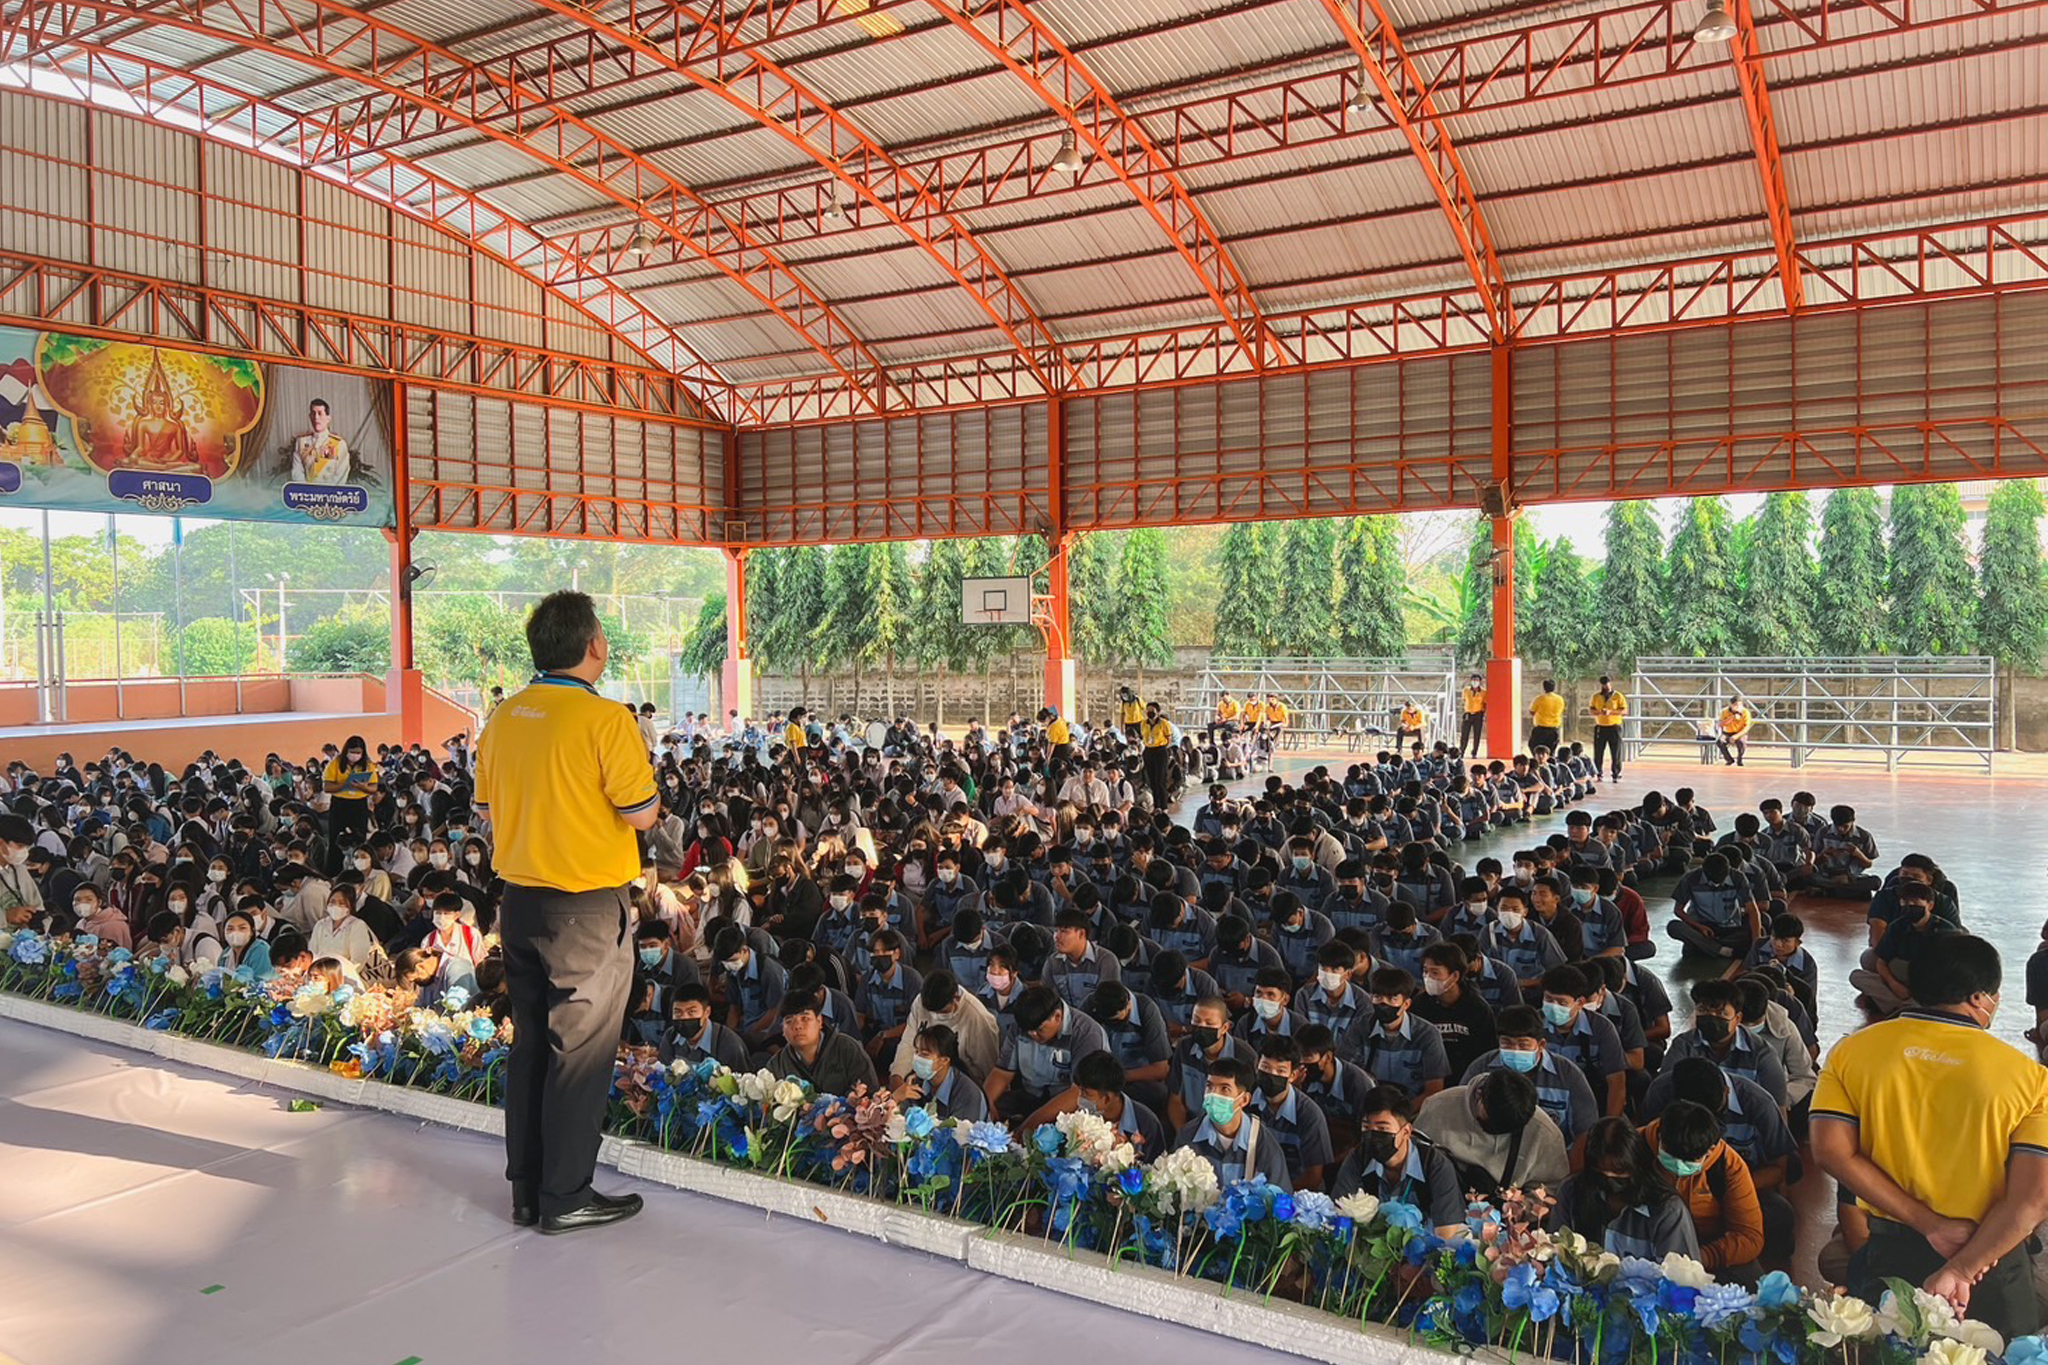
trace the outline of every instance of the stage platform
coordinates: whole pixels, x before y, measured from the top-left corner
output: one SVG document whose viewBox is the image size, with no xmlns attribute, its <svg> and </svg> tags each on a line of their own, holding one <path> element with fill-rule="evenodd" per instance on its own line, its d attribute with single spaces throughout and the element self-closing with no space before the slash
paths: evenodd
<svg viewBox="0 0 2048 1365">
<path fill-rule="evenodd" d="M 988 1276 L 950 1261 L 599 1171 L 602 1187 L 645 1194 L 648 1210 L 616 1228 L 551 1239 L 509 1224 L 498 1140 L 340 1107 L 292 1114 L 283 1095 L 10 1020 L 0 1024 L 0 1284 L 0 1359 L 27 1365 L 404 1365 L 516 1365 L 694 1358 L 799 1365 L 1042 1365 L 1084 1348 L 1092 1358 L 1194 1365 L 1272 1365 L 1293 1358 Z"/>
</svg>

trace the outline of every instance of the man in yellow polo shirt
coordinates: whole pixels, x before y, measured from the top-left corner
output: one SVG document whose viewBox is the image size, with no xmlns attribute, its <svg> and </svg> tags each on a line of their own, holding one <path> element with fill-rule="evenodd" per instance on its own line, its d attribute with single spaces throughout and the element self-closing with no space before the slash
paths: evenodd
<svg viewBox="0 0 2048 1365">
<path fill-rule="evenodd" d="M 802 705 L 792 706 L 788 714 L 782 742 L 788 758 L 793 767 L 800 769 L 807 744 L 807 733 L 804 725 L 805 711 Z"/>
<path fill-rule="evenodd" d="M 1213 720 L 1208 729 L 1208 736 L 1213 743 L 1220 735 L 1224 737 L 1235 732 L 1240 713 L 1239 705 L 1230 692 L 1224 691 L 1217 703 Z"/>
<path fill-rule="evenodd" d="M 1412 699 L 1404 704 L 1399 714 L 1396 741 L 1397 750 L 1405 746 L 1407 742 L 1422 743 L 1427 717 L 1423 709 Z"/>
<path fill-rule="evenodd" d="M 652 770 L 633 716 L 595 691 L 610 650 L 590 597 L 579 592 L 555 592 L 536 605 L 525 628 L 537 676 L 494 712 L 479 741 L 474 808 L 491 819 L 496 869 L 505 882 L 499 921 L 514 1037 L 506 1075 L 505 1134 L 514 1223 L 555 1234 L 610 1223 L 639 1211 L 639 1195 L 609 1198 L 591 1187 L 614 1061 L 633 975 L 630 885 L 639 878 L 641 861 L 635 832 L 650 829 L 660 811 Z"/>
<path fill-rule="evenodd" d="M 1487 694 L 1481 675 L 1475 673 L 1470 675 L 1462 692 L 1463 712 L 1460 725 L 1459 748 L 1462 756 L 1468 759 L 1479 755 L 1484 738 Z"/>
<path fill-rule="evenodd" d="M 1999 1005 L 2003 971 L 1996 949 L 1984 939 L 1956 933 L 1914 970 L 1915 1007 L 1845 1037 L 1830 1052 L 1811 1099 L 1811 1141 L 1818 1161 L 1870 1214 L 1870 1239 L 1849 1263 L 1848 1290 L 1876 1304 L 1887 1276 L 1925 1287 L 2009 1338 L 2036 1331 L 2042 1321 L 2026 1239 L 2048 1214 L 2048 1070 L 1987 1032 Z"/>
<path fill-rule="evenodd" d="M 1541 691 L 1531 704 L 1530 713 L 1532 724 L 1529 739 L 1529 746 L 1532 752 L 1539 749 L 1555 751 L 1560 741 L 1565 705 L 1564 697 L 1556 691 L 1555 679 L 1544 679 Z"/>
<path fill-rule="evenodd" d="M 1717 743 L 1725 765 L 1744 766 L 1747 746 L 1746 735 L 1751 725 L 1750 711 L 1740 697 L 1732 697 L 1720 713 L 1717 724 L 1719 735 Z"/>
<path fill-rule="evenodd" d="M 1155 811 L 1166 811 L 1172 795 L 1171 765 L 1174 749 L 1173 727 L 1156 702 L 1145 707 L 1142 729 L 1144 771 L 1153 797 Z"/>
<path fill-rule="evenodd" d="M 1131 687 L 1122 687 L 1119 692 L 1119 721 L 1128 739 L 1141 739 L 1147 716 L 1147 708 Z"/>
<path fill-rule="evenodd" d="M 1061 769 L 1072 760 L 1073 753 L 1071 726 L 1058 711 L 1051 707 L 1044 707 L 1037 713 L 1037 720 L 1043 728 L 1045 739 L 1051 750 L 1051 763 Z"/>
<path fill-rule="evenodd" d="M 1611 780 L 1618 782 L 1621 776 L 1623 722 L 1628 711 L 1625 696 L 1613 688 L 1610 677 L 1601 675 L 1599 688 L 1588 705 L 1594 720 L 1594 743 L 1593 764 L 1596 777 L 1602 770 L 1604 753 L 1612 775 Z"/>
</svg>

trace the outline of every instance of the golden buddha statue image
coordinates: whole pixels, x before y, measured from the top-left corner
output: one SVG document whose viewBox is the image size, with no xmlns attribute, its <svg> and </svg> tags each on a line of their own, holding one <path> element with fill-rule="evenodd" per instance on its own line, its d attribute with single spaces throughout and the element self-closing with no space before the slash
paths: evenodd
<svg viewBox="0 0 2048 1365">
<path fill-rule="evenodd" d="M 187 406 L 180 400 L 174 400 L 159 352 L 154 354 L 152 365 L 138 400 L 136 414 L 127 425 L 125 435 L 126 463 L 131 467 L 166 472 L 196 471 L 198 463 L 195 441 L 184 420 Z"/>
</svg>

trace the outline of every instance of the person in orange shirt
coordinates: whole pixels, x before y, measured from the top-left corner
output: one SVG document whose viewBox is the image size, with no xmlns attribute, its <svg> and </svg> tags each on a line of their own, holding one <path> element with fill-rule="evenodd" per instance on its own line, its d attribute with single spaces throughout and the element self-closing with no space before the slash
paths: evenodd
<svg viewBox="0 0 2048 1365">
<path fill-rule="evenodd" d="M 1423 742 L 1423 733 L 1427 723 L 1427 715 L 1419 705 L 1411 700 L 1404 704 L 1399 714 L 1396 741 L 1397 750 L 1409 741 L 1419 744 Z"/>
<path fill-rule="evenodd" d="M 1682 1100 L 1672 1102 L 1658 1119 L 1643 1127 L 1642 1135 L 1657 1152 L 1660 1165 L 1670 1177 L 1691 1213 L 1703 1265 L 1723 1282 L 1754 1283 L 1762 1272 L 1758 1260 L 1765 1246 L 1763 1216 L 1751 1173 L 1743 1158 L 1725 1141 L 1721 1121 L 1701 1104 Z"/>
<path fill-rule="evenodd" d="M 1462 692 L 1463 711 L 1459 735 L 1459 748 L 1462 755 L 1469 759 L 1479 753 L 1484 738 L 1487 694 L 1481 675 L 1475 673 L 1469 676 L 1467 684 Z"/>
<path fill-rule="evenodd" d="M 1721 712 L 1717 722 L 1719 750 L 1726 765 L 1743 766 L 1747 748 L 1746 735 L 1752 723 L 1749 710 L 1740 697 L 1733 697 Z"/>
<path fill-rule="evenodd" d="M 1229 691 L 1225 691 L 1217 702 L 1214 717 L 1206 732 L 1212 743 L 1218 740 L 1219 736 L 1226 737 L 1236 732 L 1240 716 L 1240 707 Z"/>
</svg>

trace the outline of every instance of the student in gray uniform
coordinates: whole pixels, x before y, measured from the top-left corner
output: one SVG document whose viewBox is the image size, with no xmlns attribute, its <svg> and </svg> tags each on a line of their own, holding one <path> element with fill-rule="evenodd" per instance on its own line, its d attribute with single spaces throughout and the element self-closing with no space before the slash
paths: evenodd
<svg viewBox="0 0 2048 1365">
<path fill-rule="evenodd" d="M 1282 1190 L 1292 1189 L 1282 1145 L 1258 1116 L 1248 1110 L 1256 1084 L 1253 1065 L 1235 1058 L 1223 1058 L 1210 1065 L 1202 1103 L 1202 1113 L 1179 1130 L 1172 1146 L 1194 1150 L 1211 1164 L 1222 1186 L 1259 1175 Z"/>
<path fill-rule="evenodd" d="M 1690 1212 L 1660 1165 L 1656 1152 L 1626 1118 L 1608 1117 L 1597 1122 L 1588 1136 L 1583 1169 L 1563 1183 L 1551 1216 L 1552 1229 L 1569 1228 L 1614 1255 L 1659 1261 L 1673 1251 L 1697 1261 L 1700 1251 Z"/>
</svg>

